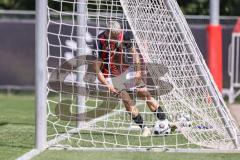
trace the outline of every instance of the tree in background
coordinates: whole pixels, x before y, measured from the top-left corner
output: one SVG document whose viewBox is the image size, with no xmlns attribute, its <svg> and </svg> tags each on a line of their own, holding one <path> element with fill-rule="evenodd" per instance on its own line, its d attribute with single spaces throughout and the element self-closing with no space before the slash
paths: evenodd
<svg viewBox="0 0 240 160">
<path fill-rule="evenodd" d="M 209 0 L 177 0 L 181 7 L 184 13 L 188 15 L 208 15 L 209 13 Z M 0 9 L 6 9 L 25 10 L 34 10 L 35 8 L 35 0 L 0 0 Z M 239 6 L 240 8 L 240 0 L 220 0 L 221 4 L 221 15 L 225 15 L 240 16 L 240 11 Z M 54 1 L 50 1 L 50 3 L 49 5 L 53 7 L 59 7 Z M 68 10 L 66 9 L 72 10 L 72 6 L 70 4 L 67 9 L 66 7 L 64 10 Z"/>
<path fill-rule="evenodd" d="M 184 13 L 184 14 L 193 15 L 207 15 L 209 12 L 209 0 L 178 0 L 178 2 L 181 8 Z"/>
<path fill-rule="evenodd" d="M 35 10 L 35 0 L 0 0 L 0 9 L 5 9 L 20 10 Z"/>
<path fill-rule="evenodd" d="M 182 9 L 185 14 L 190 15 L 208 15 L 209 13 L 209 0 L 178 0 L 178 2 Z M 220 9 L 221 15 L 227 15 L 236 16 L 240 16 L 240 8 L 239 10 L 240 4 L 240 0 L 220 0 Z"/>
<path fill-rule="evenodd" d="M 240 16 L 240 7 L 239 9 L 240 5 L 240 0 L 221 0 L 221 14 L 226 15 L 231 15 Z"/>
</svg>

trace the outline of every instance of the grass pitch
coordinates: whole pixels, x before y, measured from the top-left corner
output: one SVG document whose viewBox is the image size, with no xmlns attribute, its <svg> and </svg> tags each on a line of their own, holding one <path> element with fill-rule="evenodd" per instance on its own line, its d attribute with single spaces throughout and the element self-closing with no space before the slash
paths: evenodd
<svg viewBox="0 0 240 160">
<path fill-rule="evenodd" d="M 130 152 L 126 153 L 120 152 L 83 152 L 63 151 L 46 151 L 45 153 L 35 158 L 34 160 L 43 160 L 47 159 L 56 160 L 64 159 L 67 160 L 80 160 L 78 159 L 85 160 L 239 160 L 240 158 L 240 154 L 208 154 L 180 153 L 136 153 Z"/>
<path fill-rule="evenodd" d="M 8 95 L 0 94 L 0 108 L 1 112 L 0 117 L 0 160 L 16 159 L 16 158 L 29 151 L 34 147 L 35 124 L 34 115 L 34 95 Z M 77 159 L 86 160 L 123 160 L 121 159 L 130 160 L 145 160 L 162 159 L 166 160 L 175 159 L 181 160 L 192 159 L 201 160 L 205 159 L 216 160 L 236 160 L 240 159 L 240 154 L 206 154 L 172 153 L 145 153 L 123 152 L 91 152 L 69 151 L 64 150 L 60 151 L 47 150 L 38 156 L 33 159 L 40 160 L 50 159 L 53 160 L 64 160 L 69 159 L 73 160 Z"/>
<path fill-rule="evenodd" d="M 0 158 L 1 160 L 10 159 L 14 159 L 20 156 L 34 147 L 34 133 L 35 127 L 34 122 L 35 124 L 34 115 L 34 97 L 31 95 L 18 96 L 12 95 L 8 96 L 4 95 L 0 95 L 0 151 Z"/>
</svg>

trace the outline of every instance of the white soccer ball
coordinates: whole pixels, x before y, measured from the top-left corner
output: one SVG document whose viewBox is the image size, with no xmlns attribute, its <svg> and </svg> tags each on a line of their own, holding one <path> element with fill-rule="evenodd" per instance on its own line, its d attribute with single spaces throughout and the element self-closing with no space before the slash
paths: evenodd
<svg viewBox="0 0 240 160">
<path fill-rule="evenodd" d="M 161 120 L 157 121 L 156 121 L 153 129 L 154 133 L 154 134 L 159 135 L 165 135 L 170 134 L 171 130 L 170 125 L 168 120 L 159 121 Z"/>
<path fill-rule="evenodd" d="M 177 119 L 177 123 L 178 123 L 180 127 L 191 127 L 192 123 L 191 125 L 191 118 L 190 114 L 183 113 L 179 115 L 178 115 Z"/>
</svg>

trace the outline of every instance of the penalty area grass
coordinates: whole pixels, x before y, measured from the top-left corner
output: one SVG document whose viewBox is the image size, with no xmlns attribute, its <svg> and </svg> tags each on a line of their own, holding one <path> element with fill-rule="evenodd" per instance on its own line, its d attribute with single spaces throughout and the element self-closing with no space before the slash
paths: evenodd
<svg viewBox="0 0 240 160">
<path fill-rule="evenodd" d="M 35 109 L 34 104 L 34 95 L 16 94 L 10 95 L 0 94 L 0 112 L 1 110 L 0 119 L 0 160 L 8 160 L 15 159 L 20 156 L 29 151 L 34 147 L 35 123 L 34 113 Z M 89 151 L 85 152 L 81 151 L 51 150 L 47 150 L 38 156 L 33 159 L 36 160 L 43 160 L 47 159 L 56 160 L 64 160 L 69 159 L 73 160 L 77 159 L 86 160 L 126 160 L 149 160 L 158 159 L 171 160 L 169 159 L 186 160 L 190 159 L 199 160 L 236 160 L 240 159 L 240 154 L 230 154 L 216 153 L 212 154 L 198 153 L 199 154 L 191 153 L 162 153 L 164 152 L 156 153 L 150 152 L 144 153 L 140 152 L 105 152 Z"/>
<path fill-rule="evenodd" d="M 43 160 L 47 159 L 56 160 L 64 160 L 68 159 L 73 160 L 80 160 L 78 159 L 85 160 L 239 160 L 240 156 L 240 154 L 233 154 L 213 153 L 209 154 L 203 153 L 168 153 L 158 152 L 160 153 L 152 152 L 148 152 L 146 153 L 142 152 L 138 153 L 130 152 L 97 152 L 91 151 L 93 152 L 87 151 L 88 152 L 78 151 L 58 151 L 48 150 L 43 153 L 34 159 L 35 160 Z"/>
<path fill-rule="evenodd" d="M 34 95 L 10 95 L 0 94 L 0 150 L 0 159 L 2 160 L 15 159 L 30 150 L 34 147 L 35 122 L 34 115 Z"/>
</svg>

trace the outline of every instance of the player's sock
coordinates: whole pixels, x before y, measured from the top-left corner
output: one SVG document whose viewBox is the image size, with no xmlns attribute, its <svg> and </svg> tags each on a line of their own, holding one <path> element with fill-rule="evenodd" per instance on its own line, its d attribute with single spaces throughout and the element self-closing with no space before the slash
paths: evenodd
<svg viewBox="0 0 240 160">
<path fill-rule="evenodd" d="M 160 106 L 159 106 L 157 110 L 155 111 L 156 115 L 159 120 L 165 120 L 166 119 L 166 115 Z"/>
<path fill-rule="evenodd" d="M 145 126 L 143 123 L 143 119 L 141 115 L 139 113 L 137 116 L 132 118 L 135 123 L 139 125 L 142 130 Z"/>
</svg>

